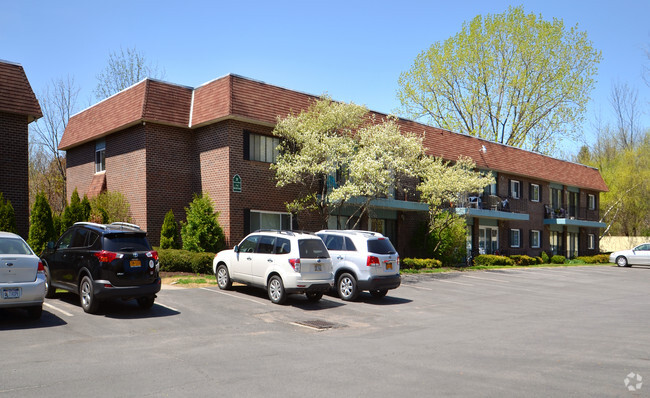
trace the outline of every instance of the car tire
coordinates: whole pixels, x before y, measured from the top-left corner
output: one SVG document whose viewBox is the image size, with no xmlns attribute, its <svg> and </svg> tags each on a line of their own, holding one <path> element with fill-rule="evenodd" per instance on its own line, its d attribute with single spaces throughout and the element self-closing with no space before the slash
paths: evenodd
<svg viewBox="0 0 650 398">
<path fill-rule="evenodd" d="M 28 317 L 33 320 L 37 320 L 40 319 L 42 312 L 42 305 L 37 306 L 27 307 L 26 309 L 28 313 Z"/>
<path fill-rule="evenodd" d="M 91 278 L 87 276 L 84 276 L 81 281 L 79 287 L 79 293 L 81 305 L 84 311 L 92 314 L 96 313 L 99 307 L 99 303 L 94 294 L 93 284 Z"/>
<path fill-rule="evenodd" d="M 388 291 L 388 289 L 381 289 L 379 290 L 371 290 L 370 293 L 373 298 L 377 298 L 377 299 L 385 297 Z"/>
<path fill-rule="evenodd" d="M 620 256 L 616 258 L 616 263 L 618 267 L 628 267 L 630 266 L 625 256 Z"/>
<path fill-rule="evenodd" d="M 358 295 L 357 281 L 355 277 L 349 273 L 342 273 L 338 279 L 337 284 L 337 291 L 340 298 L 346 301 L 350 301 L 355 300 Z"/>
<path fill-rule="evenodd" d="M 220 264 L 216 270 L 215 276 L 217 280 L 218 287 L 223 290 L 227 290 L 231 289 L 232 285 L 232 281 L 229 275 L 227 267 L 223 264 Z"/>
<path fill-rule="evenodd" d="M 52 286 L 51 281 L 50 272 L 48 267 L 45 267 L 45 277 L 46 281 L 45 288 L 45 297 L 48 298 L 54 298 L 55 296 L 56 288 Z"/>
<path fill-rule="evenodd" d="M 307 293 L 306 294 L 307 300 L 310 302 L 316 302 L 320 301 L 323 295 L 323 293 L 321 292 L 309 292 Z"/>
<path fill-rule="evenodd" d="M 145 309 L 150 309 L 154 306 L 155 297 L 151 296 L 147 296 L 143 297 L 137 298 L 137 301 L 140 308 Z"/>
<path fill-rule="evenodd" d="M 275 304 L 283 304 L 286 300 L 287 295 L 284 288 L 282 280 L 279 276 L 275 275 L 269 279 L 267 287 L 268 295 L 271 301 Z"/>
</svg>

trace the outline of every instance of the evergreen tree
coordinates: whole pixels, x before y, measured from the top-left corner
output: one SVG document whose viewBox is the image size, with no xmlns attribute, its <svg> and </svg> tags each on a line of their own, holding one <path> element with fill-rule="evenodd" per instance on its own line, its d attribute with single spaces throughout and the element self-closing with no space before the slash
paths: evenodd
<svg viewBox="0 0 650 398">
<path fill-rule="evenodd" d="M 83 210 L 83 221 L 87 221 L 90 219 L 91 211 L 91 205 L 89 200 L 87 196 L 85 194 L 84 197 L 82 201 L 81 202 L 81 206 Z"/>
<path fill-rule="evenodd" d="M 80 199 L 77 189 L 75 188 L 72 195 L 70 204 L 66 207 L 63 213 L 61 221 L 61 228 L 60 233 L 62 234 L 76 222 L 87 221 L 89 217 L 85 217 L 86 212 L 85 208 Z"/>
<path fill-rule="evenodd" d="M 193 201 L 190 203 L 189 208 L 185 208 L 187 221 L 181 223 L 181 233 L 183 249 L 196 252 L 216 252 L 222 249 L 225 245 L 225 236 L 218 222 L 218 217 L 219 213 L 215 213 L 211 200 L 207 194 L 195 195 Z"/>
<path fill-rule="evenodd" d="M 170 209 L 166 216 L 165 216 L 161 231 L 160 244 L 161 249 L 180 249 L 179 234 L 178 227 L 172 210 Z"/>
<path fill-rule="evenodd" d="M 2 193 L 0 191 L 0 231 L 3 231 L 17 233 L 17 229 L 16 224 L 15 215 L 13 207 L 11 203 L 8 199 L 5 201 Z"/>
<path fill-rule="evenodd" d="M 37 194 L 32 210 L 30 218 L 30 225 L 28 243 L 36 254 L 42 253 L 48 241 L 51 241 L 55 239 L 55 234 L 51 209 L 43 192 Z"/>
</svg>

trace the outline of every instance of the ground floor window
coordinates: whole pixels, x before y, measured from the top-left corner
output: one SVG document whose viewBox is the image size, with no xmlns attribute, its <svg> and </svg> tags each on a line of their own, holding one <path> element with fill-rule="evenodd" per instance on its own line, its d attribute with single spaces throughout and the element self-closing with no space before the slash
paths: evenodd
<svg viewBox="0 0 650 398">
<path fill-rule="evenodd" d="M 533 248 L 538 248 L 540 247 L 541 237 L 541 231 L 537 230 L 531 230 L 530 237 L 530 247 Z"/>
<path fill-rule="evenodd" d="M 588 249 L 593 250 L 591 249 L 595 249 L 595 235 L 593 234 L 588 234 Z"/>
<path fill-rule="evenodd" d="M 521 247 L 521 239 L 520 234 L 521 236 L 521 230 L 517 229 L 511 229 L 510 232 L 510 247 L 517 248 Z"/>
<path fill-rule="evenodd" d="M 369 218 L 369 230 L 374 232 L 378 232 L 385 236 L 389 238 L 393 244 L 396 244 L 397 235 L 396 220 L 387 219 Z"/>
<path fill-rule="evenodd" d="M 290 213 L 271 212 L 267 212 L 251 210 L 250 213 L 250 230 L 253 231 L 260 229 L 274 229 L 291 230 L 292 221 Z"/>
<path fill-rule="evenodd" d="M 498 227 L 487 227 L 479 226 L 479 254 L 493 254 L 497 252 L 499 248 L 498 245 Z"/>
<path fill-rule="evenodd" d="M 568 249 L 567 254 L 567 258 L 574 258 L 578 256 L 578 243 L 579 233 L 570 232 L 568 233 L 567 234 L 567 247 Z"/>
<path fill-rule="evenodd" d="M 552 255 L 556 255 L 559 254 L 560 234 L 560 233 L 556 231 L 552 231 L 551 230 L 549 239 L 550 241 L 550 246 Z"/>
</svg>

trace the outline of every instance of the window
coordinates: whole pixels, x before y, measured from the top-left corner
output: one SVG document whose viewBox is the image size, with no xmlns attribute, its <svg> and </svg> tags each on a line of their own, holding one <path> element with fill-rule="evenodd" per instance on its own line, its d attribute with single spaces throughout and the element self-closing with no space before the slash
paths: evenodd
<svg viewBox="0 0 650 398">
<path fill-rule="evenodd" d="M 95 172 L 97 173 L 105 171 L 105 140 L 100 140 L 96 142 L 95 157 Z"/>
<path fill-rule="evenodd" d="M 252 235 L 254 236 L 250 236 L 243 241 L 242 241 L 238 247 L 238 252 L 247 253 L 251 253 L 255 250 L 257 243 L 261 236 L 257 235 Z"/>
<path fill-rule="evenodd" d="M 515 180 L 511 180 L 510 183 L 510 196 L 514 199 L 519 199 L 521 196 L 521 185 L 519 181 Z"/>
<path fill-rule="evenodd" d="M 516 248 L 520 247 L 520 232 L 522 232 L 518 229 L 511 229 L 510 232 L 510 246 L 514 248 Z"/>
<path fill-rule="evenodd" d="M 595 210 L 596 208 L 596 200 L 595 195 L 589 194 L 588 197 L 588 209 L 591 210 Z"/>
<path fill-rule="evenodd" d="M 278 152 L 277 148 L 280 143 L 279 138 L 251 133 L 246 131 L 245 134 L 248 139 L 248 160 L 251 160 L 270 163 L 274 163 L 277 158 Z M 246 152 L 246 144 L 244 149 Z"/>
<path fill-rule="evenodd" d="M 530 184 L 530 200 L 534 202 L 539 202 L 540 200 L 540 186 L 536 184 Z"/>
<path fill-rule="evenodd" d="M 588 249 L 595 249 L 595 235 L 593 234 L 588 234 Z"/>
<path fill-rule="evenodd" d="M 254 211 L 250 210 L 250 231 L 255 231 L 259 229 L 291 230 L 292 221 L 291 218 L 291 214 L 287 213 Z"/>
<path fill-rule="evenodd" d="M 484 188 L 483 192 L 486 196 L 493 195 L 497 195 L 496 172 L 481 171 L 482 176 L 489 176 L 490 174 L 495 177 L 495 182 L 492 184 L 488 185 Z"/>
<path fill-rule="evenodd" d="M 551 205 L 553 210 L 560 209 L 562 206 L 562 191 L 558 189 L 554 188 L 550 188 L 551 201 Z"/>
<path fill-rule="evenodd" d="M 541 231 L 537 230 L 531 230 L 530 243 L 530 247 L 533 248 L 540 248 L 541 236 Z"/>
<path fill-rule="evenodd" d="M 552 255 L 556 255 L 559 254 L 560 248 L 560 236 L 559 232 L 555 231 L 551 231 L 549 237 L 549 241 Z"/>
<path fill-rule="evenodd" d="M 275 244 L 275 254 L 286 254 L 290 253 L 291 249 L 290 239 L 281 238 L 277 238 Z"/>
</svg>

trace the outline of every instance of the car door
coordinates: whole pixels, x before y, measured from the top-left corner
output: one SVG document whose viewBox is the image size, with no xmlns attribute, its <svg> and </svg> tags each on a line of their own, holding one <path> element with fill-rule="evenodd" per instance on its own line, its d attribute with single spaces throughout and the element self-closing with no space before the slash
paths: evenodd
<svg viewBox="0 0 650 398">
<path fill-rule="evenodd" d="M 330 254 L 332 261 L 333 269 L 336 270 L 344 264 L 346 260 L 346 252 L 344 249 L 344 242 L 345 240 L 343 236 L 336 235 L 322 234 L 317 235 L 322 239 Z"/>
<path fill-rule="evenodd" d="M 260 237 L 255 253 L 252 256 L 251 269 L 252 283 L 262 286 L 266 285 L 265 277 L 267 270 L 273 267 L 275 259 L 274 249 L 275 247 L 276 237 L 264 235 Z"/>
<path fill-rule="evenodd" d="M 236 254 L 234 253 L 233 259 L 230 265 L 231 277 L 236 280 L 244 282 L 251 282 L 251 271 L 253 256 L 260 237 L 259 235 L 251 235 L 246 238 L 238 245 Z"/>
<path fill-rule="evenodd" d="M 641 245 L 636 247 L 635 250 L 636 263 L 639 264 L 646 265 L 650 265 L 650 244 L 643 244 Z"/>
<path fill-rule="evenodd" d="M 64 287 L 68 289 L 74 290 L 75 286 L 74 273 L 75 252 L 72 244 L 77 229 L 75 228 L 65 232 L 57 242 L 54 249 L 48 265 L 50 273 L 50 277 L 53 285 Z"/>
</svg>

